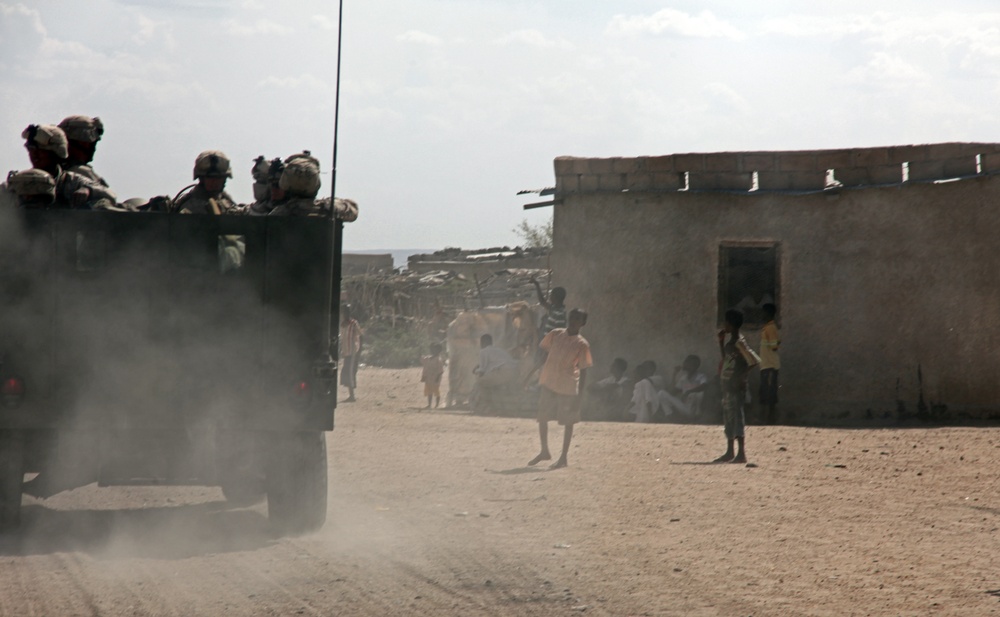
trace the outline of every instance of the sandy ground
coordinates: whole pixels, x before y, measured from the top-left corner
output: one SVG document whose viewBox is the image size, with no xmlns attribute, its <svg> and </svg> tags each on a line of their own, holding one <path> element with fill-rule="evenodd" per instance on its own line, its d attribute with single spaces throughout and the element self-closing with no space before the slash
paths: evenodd
<svg viewBox="0 0 1000 617">
<path fill-rule="evenodd" d="M 537 429 L 532 420 L 422 411 L 418 371 L 361 370 L 359 402 L 339 407 L 336 430 L 329 435 L 331 499 L 328 524 L 320 533 L 288 540 L 270 534 L 263 508 L 229 509 L 215 488 L 83 488 L 43 502 L 26 499 L 24 535 L 0 544 L 0 615 L 678 615 L 693 616 L 798 615 L 1000 615 L 1000 500 L 996 470 L 1000 428 L 916 428 L 885 430 L 843 430 L 790 427 L 751 427 L 747 444 L 753 466 L 706 464 L 725 446 L 720 427 L 591 423 L 579 425 L 567 469 L 551 471 L 524 466 L 537 450 Z M 553 446 L 562 434 L 553 426 Z"/>
</svg>

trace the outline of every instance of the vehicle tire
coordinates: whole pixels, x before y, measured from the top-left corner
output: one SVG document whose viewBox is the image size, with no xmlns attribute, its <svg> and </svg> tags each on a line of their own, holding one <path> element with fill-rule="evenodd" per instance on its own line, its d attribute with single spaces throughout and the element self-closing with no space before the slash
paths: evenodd
<svg viewBox="0 0 1000 617">
<path fill-rule="evenodd" d="M 7 531 L 16 529 L 20 524 L 20 515 L 22 499 L 22 488 L 24 477 L 24 437 L 17 431 L 0 431 L 0 531 Z"/>
<path fill-rule="evenodd" d="M 268 516 L 272 525 L 278 533 L 290 535 L 309 533 L 320 529 L 326 521 L 327 501 L 327 458 L 325 433 L 320 431 L 277 434 L 271 449 L 266 474 L 265 483 L 268 501 Z"/>
</svg>

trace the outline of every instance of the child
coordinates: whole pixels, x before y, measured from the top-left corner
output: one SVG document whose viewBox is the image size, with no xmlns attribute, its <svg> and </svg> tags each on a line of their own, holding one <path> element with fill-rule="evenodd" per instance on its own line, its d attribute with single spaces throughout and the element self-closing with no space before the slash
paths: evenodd
<svg viewBox="0 0 1000 617">
<path fill-rule="evenodd" d="M 678 412 L 687 419 L 697 419 L 701 413 L 701 406 L 704 396 L 704 392 L 707 387 L 708 379 L 706 375 L 699 371 L 701 360 L 697 355 L 688 355 L 681 366 L 675 367 L 673 383 L 669 393 L 661 394 L 661 398 L 667 402 L 671 409 Z"/>
<path fill-rule="evenodd" d="M 349 396 L 344 402 L 356 402 L 355 391 L 357 384 L 357 374 L 360 356 L 363 344 L 363 332 L 357 320 L 351 316 L 351 305 L 343 304 L 341 308 L 340 336 L 339 334 L 341 363 L 340 372 L 340 384 L 348 388 Z"/>
<path fill-rule="evenodd" d="M 587 313 L 579 309 L 573 309 L 569 314 L 567 327 L 554 329 L 546 335 L 539 346 L 547 355 L 539 377 L 540 391 L 538 417 L 541 452 L 527 464 L 532 466 L 551 458 L 547 443 L 548 421 L 555 419 L 565 427 L 561 457 L 549 468 L 556 469 L 568 466 L 568 451 L 573 433 L 574 424 L 580 421 L 580 393 L 584 388 L 587 369 L 593 364 L 589 344 L 579 333 L 587 321 Z"/>
<path fill-rule="evenodd" d="M 657 369 L 654 361 L 648 360 L 638 365 L 635 370 L 635 382 L 632 399 L 632 404 L 629 413 L 635 416 L 635 422 L 642 423 L 652 423 L 659 405 L 659 399 L 658 392 L 651 379 Z"/>
<path fill-rule="evenodd" d="M 430 345 L 430 354 L 421 358 L 422 368 L 421 381 L 424 385 L 424 394 L 428 400 L 427 409 L 431 409 L 432 399 L 434 403 L 434 407 L 437 408 L 440 402 L 440 386 L 444 370 L 444 362 L 441 357 L 442 347 L 439 343 L 434 343 Z"/>
<path fill-rule="evenodd" d="M 760 360 L 748 345 L 739 330 L 743 323 L 743 314 L 739 310 L 731 309 L 725 312 L 723 329 L 718 333 L 719 348 L 722 358 L 722 367 L 720 377 L 724 429 L 727 440 L 727 450 L 725 454 L 717 458 L 714 462 L 746 463 L 745 444 L 745 422 L 743 405 L 746 391 L 746 379 L 750 368 L 759 364 Z M 734 454 L 734 441 L 738 443 L 739 451 Z M 730 334 L 729 342 L 725 341 L 725 334 Z"/>
<path fill-rule="evenodd" d="M 780 366 L 779 350 L 780 344 L 780 336 L 775 320 L 777 307 L 772 303 L 766 303 L 761 307 L 767 321 L 761 332 L 760 339 L 760 376 L 759 403 L 761 407 L 762 420 L 764 424 L 773 424 L 777 423 L 776 412 L 776 406 L 778 402 L 778 377 Z"/>
<path fill-rule="evenodd" d="M 544 337 L 549 332 L 555 328 L 567 328 L 567 320 L 566 309 L 564 303 L 567 291 L 562 287 L 555 287 L 550 291 L 547 300 L 543 293 L 540 284 L 533 276 L 530 281 L 534 284 L 540 305 L 546 310 L 546 314 L 542 318 L 539 327 L 539 334 Z"/>
<path fill-rule="evenodd" d="M 592 412 L 598 419 L 616 420 L 620 419 L 623 412 L 627 410 L 628 397 L 626 388 L 629 384 L 629 380 L 626 376 L 628 364 L 625 359 L 618 357 L 613 360 L 610 367 L 610 376 L 598 381 L 589 387 Z"/>
</svg>

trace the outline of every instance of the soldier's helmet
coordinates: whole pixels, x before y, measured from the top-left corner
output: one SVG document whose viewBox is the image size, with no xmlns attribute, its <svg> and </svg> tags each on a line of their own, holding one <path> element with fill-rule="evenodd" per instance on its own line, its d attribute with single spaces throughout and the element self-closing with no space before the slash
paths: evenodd
<svg viewBox="0 0 1000 617">
<path fill-rule="evenodd" d="M 196 159 L 193 171 L 193 179 L 197 179 L 207 177 L 217 177 L 232 178 L 232 173 L 230 164 L 230 160 L 223 152 L 216 150 L 208 150 L 199 154 Z"/>
<path fill-rule="evenodd" d="M 7 186 L 22 200 L 52 203 L 55 199 L 56 189 L 55 179 L 46 171 L 32 168 L 20 171 L 10 171 L 7 180 Z"/>
<path fill-rule="evenodd" d="M 65 118 L 58 125 L 65 133 L 67 138 L 71 140 L 90 143 L 95 143 L 101 139 L 104 131 L 103 122 L 97 117 L 91 117 L 80 115 L 74 115 Z"/>
<path fill-rule="evenodd" d="M 270 187 L 277 184 L 283 170 L 283 163 L 280 158 L 275 158 L 269 161 L 262 155 L 255 159 L 251 172 L 255 182 L 253 186 L 255 201 L 265 201 L 270 195 Z"/>
<path fill-rule="evenodd" d="M 62 129 L 54 125 L 35 125 L 33 124 L 24 129 L 21 136 L 26 140 L 25 147 L 33 147 L 53 152 L 59 159 L 66 159 L 68 156 L 68 144 L 66 135 Z"/>
<path fill-rule="evenodd" d="M 299 197 L 314 198 L 318 192 L 321 183 L 319 162 L 308 150 L 301 153 L 289 156 L 285 159 L 284 167 L 279 180 L 279 187 L 292 196 Z"/>
<path fill-rule="evenodd" d="M 254 160 L 254 164 L 251 170 L 252 176 L 255 182 L 266 184 L 268 183 L 268 174 L 270 163 L 263 155 L 260 155 Z"/>
</svg>

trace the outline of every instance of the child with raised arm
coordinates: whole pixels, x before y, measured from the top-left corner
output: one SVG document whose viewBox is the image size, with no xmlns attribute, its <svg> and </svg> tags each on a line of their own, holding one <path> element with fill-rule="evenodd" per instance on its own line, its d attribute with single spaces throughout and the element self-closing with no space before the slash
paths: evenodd
<svg viewBox="0 0 1000 617">
<path fill-rule="evenodd" d="M 422 368 L 421 381 L 424 385 L 424 394 L 427 398 L 427 409 L 431 409 L 432 400 L 433 400 L 435 409 L 440 403 L 440 386 L 444 369 L 444 362 L 441 357 L 443 349 L 440 343 L 434 343 L 430 345 L 430 354 L 421 358 Z"/>
<path fill-rule="evenodd" d="M 739 331 L 743 323 L 743 313 L 733 308 L 725 312 L 723 329 L 717 334 L 722 361 L 720 380 L 724 429 L 727 440 L 727 450 L 725 454 L 717 458 L 714 462 L 746 463 L 744 402 L 746 393 L 746 383 L 749 370 L 760 363 L 759 357 L 755 354 Z M 738 443 L 738 452 L 734 452 L 734 442 Z M 730 335 L 729 342 L 725 341 L 726 333 Z"/>
<path fill-rule="evenodd" d="M 538 418 L 541 451 L 527 465 L 532 466 L 542 461 L 551 459 L 547 438 L 549 420 L 555 420 L 565 427 L 561 456 L 550 468 L 555 469 L 567 466 L 569 449 L 575 423 L 580 422 L 580 394 L 584 388 L 587 369 L 593 365 L 589 344 L 579 333 L 587 321 L 587 313 L 579 309 L 574 309 L 569 313 L 567 327 L 554 329 L 544 337 L 539 346 L 547 354 L 539 379 L 540 390 Z"/>
</svg>

